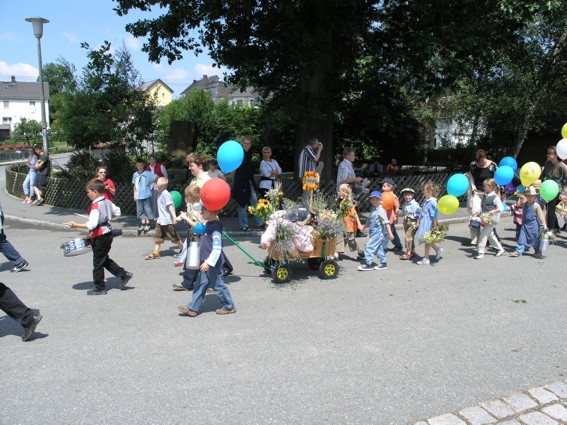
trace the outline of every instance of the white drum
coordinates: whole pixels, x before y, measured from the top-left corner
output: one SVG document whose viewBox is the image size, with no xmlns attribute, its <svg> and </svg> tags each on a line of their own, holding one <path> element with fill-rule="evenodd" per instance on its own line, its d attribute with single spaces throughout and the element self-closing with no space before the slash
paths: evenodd
<svg viewBox="0 0 567 425">
<path fill-rule="evenodd" d="M 67 257 L 75 256 L 89 252 L 91 249 L 90 239 L 81 238 L 77 238 L 69 241 L 61 245 L 60 247 L 63 251 L 64 256 Z"/>
</svg>

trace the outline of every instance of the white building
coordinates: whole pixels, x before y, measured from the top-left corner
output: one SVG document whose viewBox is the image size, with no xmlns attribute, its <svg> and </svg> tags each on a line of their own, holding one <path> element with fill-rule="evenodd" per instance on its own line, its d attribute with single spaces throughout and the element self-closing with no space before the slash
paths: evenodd
<svg viewBox="0 0 567 425">
<path fill-rule="evenodd" d="M 10 82 L 0 82 L 0 142 L 8 139 L 15 126 L 24 118 L 37 121 L 41 123 L 41 106 L 40 82 L 17 82 L 13 75 Z M 49 128 L 49 82 L 44 82 L 46 121 Z"/>
</svg>

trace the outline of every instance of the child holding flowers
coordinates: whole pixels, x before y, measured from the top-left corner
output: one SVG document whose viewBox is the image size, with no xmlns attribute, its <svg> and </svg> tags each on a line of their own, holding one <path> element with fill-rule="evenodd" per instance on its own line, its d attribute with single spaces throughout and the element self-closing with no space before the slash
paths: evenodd
<svg viewBox="0 0 567 425">
<path fill-rule="evenodd" d="M 433 234 L 438 227 L 437 218 L 437 200 L 436 196 L 439 194 L 440 190 L 439 186 L 434 182 L 430 180 L 423 185 L 423 194 L 425 198 L 422 208 L 421 214 L 418 223 L 417 237 L 420 242 L 425 243 L 425 248 L 424 257 L 416 263 L 419 265 L 429 265 L 430 263 L 429 257 L 430 249 L 433 248 L 436 253 L 436 260 L 439 261 L 443 255 L 443 249 L 436 245 L 436 236 Z"/>
<path fill-rule="evenodd" d="M 520 257 L 528 246 L 536 249 L 535 258 L 543 258 L 540 248 L 541 228 L 547 231 L 545 216 L 542 209 L 536 201 L 538 195 L 537 191 L 532 185 L 525 189 L 524 195 L 526 199 L 523 209 L 522 223 L 516 249 L 509 257 Z"/>
<path fill-rule="evenodd" d="M 481 229 L 478 242 L 478 252 L 474 259 L 482 259 L 484 256 L 487 240 L 489 240 L 492 246 L 497 248 L 496 256 L 499 257 L 505 252 L 501 244 L 496 237 L 494 233 L 494 228 L 500 219 L 500 214 L 503 210 L 503 205 L 499 195 L 499 190 L 494 178 L 484 180 L 483 185 L 484 194 L 481 201 L 481 213 L 479 214 L 481 221 Z"/>
<path fill-rule="evenodd" d="M 341 184 L 337 195 L 340 201 L 337 215 L 344 220 L 345 228 L 345 234 L 338 236 L 336 246 L 336 260 L 339 254 L 344 252 L 344 245 L 347 244 L 351 252 L 357 251 L 359 261 L 364 258 L 364 251 L 360 249 L 356 241 L 356 236 L 357 230 L 362 231 L 364 226 L 361 223 L 352 199 L 352 190 L 350 184 Z"/>
<path fill-rule="evenodd" d="M 393 240 L 394 236 L 391 230 L 391 226 L 385 211 L 381 205 L 382 196 L 380 192 L 375 191 L 370 194 L 369 200 L 372 205 L 373 209 L 366 225 L 369 227 L 369 239 L 366 246 L 364 264 L 358 267 L 358 271 L 383 270 L 387 269 L 386 248 L 389 240 Z M 372 262 L 374 255 L 378 256 L 380 263 L 378 266 L 373 267 Z"/>
</svg>

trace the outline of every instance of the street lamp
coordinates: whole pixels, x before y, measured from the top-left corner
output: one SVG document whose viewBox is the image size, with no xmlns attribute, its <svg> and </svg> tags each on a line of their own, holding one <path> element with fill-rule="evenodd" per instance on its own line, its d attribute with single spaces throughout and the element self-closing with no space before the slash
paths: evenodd
<svg viewBox="0 0 567 425">
<path fill-rule="evenodd" d="M 39 17 L 32 17 L 30 18 L 26 18 L 25 20 L 32 23 L 33 29 L 34 34 L 37 39 L 38 51 L 39 75 L 40 83 L 40 90 L 42 129 L 42 135 L 44 151 L 47 156 L 48 153 L 47 124 L 46 118 L 45 105 L 45 98 L 43 78 L 42 58 L 41 51 L 41 38 L 43 34 L 43 23 L 49 23 L 49 20 Z"/>
</svg>

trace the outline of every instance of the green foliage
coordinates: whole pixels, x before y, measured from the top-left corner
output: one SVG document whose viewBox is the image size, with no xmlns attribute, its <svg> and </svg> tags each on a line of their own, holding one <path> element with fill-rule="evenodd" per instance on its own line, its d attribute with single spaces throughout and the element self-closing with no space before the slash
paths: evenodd
<svg viewBox="0 0 567 425">
<path fill-rule="evenodd" d="M 100 143 L 123 144 L 135 151 L 142 152 L 142 142 L 152 137 L 155 130 L 154 121 L 155 105 L 147 102 L 146 94 L 140 89 L 141 81 L 138 73 L 133 66 L 130 54 L 124 45 L 113 54 L 110 43 L 105 42 L 98 50 L 92 50 L 86 42 L 81 45 L 88 51 L 89 62 L 83 70 L 78 89 L 73 93 L 61 92 L 62 97 L 57 116 L 58 126 L 65 141 L 79 149 L 91 148 Z"/>
<path fill-rule="evenodd" d="M 41 134 L 42 126 L 40 122 L 32 120 L 26 118 L 22 118 L 19 123 L 15 125 L 13 130 L 11 134 L 10 144 L 28 144 L 32 145 L 38 142 L 41 138 Z"/>
<path fill-rule="evenodd" d="M 67 169 L 62 169 L 60 173 L 60 177 L 82 181 L 88 181 L 96 176 L 96 167 L 100 165 L 100 157 L 86 150 L 75 152 L 69 159 L 67 165 Z"/>
</svg>

